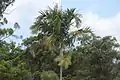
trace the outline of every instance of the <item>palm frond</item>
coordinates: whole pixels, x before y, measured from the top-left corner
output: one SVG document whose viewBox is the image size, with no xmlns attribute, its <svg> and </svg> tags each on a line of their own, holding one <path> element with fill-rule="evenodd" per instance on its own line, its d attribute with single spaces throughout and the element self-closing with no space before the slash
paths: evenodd
<svg viewBox="0 0 120 80">
<path fill-rule="evenodd" d="M 81 35 L 85 33 L 92 33 L 91 29 L 88 27 L 86 28 L 78 29 L 78 30 L 70 32 L 70 35 L 77 36 Z"/>
<path fill-rule="evenodd" d="M 70 64 L 71 66 L 71 55 L 59 55 L 56 59 L 55 57 L 55 61 L 58 62 L 58 66 L 61 66 L 65 68 L 66 70 L 69 66 Z"/>
</svg>

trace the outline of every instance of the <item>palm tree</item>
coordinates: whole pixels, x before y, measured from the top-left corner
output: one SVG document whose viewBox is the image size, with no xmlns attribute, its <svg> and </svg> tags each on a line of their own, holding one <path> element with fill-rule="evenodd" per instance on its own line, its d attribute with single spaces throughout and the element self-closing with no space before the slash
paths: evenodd
<svg viewBox="0 0 120 80">
<path fill-rule="evenodd" d="M 62 52 L 64 52 L 68 53 L 67 50 L 74 46 L 74 42 L 79 36 L 80 35 L 84 33 L 86 33 L 90 32 L 89 28 L 84 28 L 86 29 L 80 28 L 81 24 L 81 15 L 76 13 L 75 9 L 71 9 L 63 10 L 59 9 L 57 5 L 52 9 L 51 10 L 50 6 L 48 10 L 41 11 L 39 12 L 40 14 L 36 19 L 35 23 L 31 26 L 32 33 L 35 34 L 42 35 L 45 40 L 45 44 L 49 49 L 50 50 L 56 51 L 61 55 L 58 55 L 58 56 L 55 60 L 59 62 L 58 64 L 60 67 L 60 80 L 62 80 L 62 68 L 68 68 L 68 67 L 71 63 L 71 59 L 70 55 L 66 55 Z M 73 32 L 69 32 L 71 26 L 79 28 L 78 30 Z"/>
</svg>

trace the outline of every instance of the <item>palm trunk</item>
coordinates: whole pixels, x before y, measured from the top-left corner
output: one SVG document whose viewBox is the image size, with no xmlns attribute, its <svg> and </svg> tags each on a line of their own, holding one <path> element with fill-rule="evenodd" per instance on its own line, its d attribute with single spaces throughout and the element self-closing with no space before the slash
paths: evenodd
<svg viewBox="0 0 120 80">
<path fill-rule="evenodd" d="M 60 66 L 60 80 L 62 80 L 63 76 L 62 78 L 63 72 L 63 66 Z M 60 50 L 60 55 L 63 56 L 63 50 Z"/>
<path fill-rule="evenodd" d="M 62 70 L 63 72 L 62 66 L 60 66 L 60 80 L 62 80 Z"/>
</svg>

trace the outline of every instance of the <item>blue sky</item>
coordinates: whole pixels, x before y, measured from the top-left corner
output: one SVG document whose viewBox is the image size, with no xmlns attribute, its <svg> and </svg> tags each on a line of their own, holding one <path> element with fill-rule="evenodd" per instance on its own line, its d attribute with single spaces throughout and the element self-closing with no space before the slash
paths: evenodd
<svg viewBox="0 0 120 80">
<path fill-rule="evenodd" d="M 62 5 L 62 8 L 76 8 L 83 16 L 83 25 L 88 26 L 90 26 L 93 31 L 98 35 L 103 36 L 109 35 L 114 36 L 118 38 L 119 41 L 120 39 L 120 34 L 119 36 L 120 26 L 120 22 L 119 24 L 120 18 L 120 0 L 41 0 L 25 0 L 23 4 L 22 0 L 16 0 L 16 1 L 12 7 L 8 8 L 7 12 L 12 11 L 10 10 L 16 9 L 9 15 L 5 15 L 8 17 L 9 23 L 4 27 L 13 27 L 14 22 L 18 22 L 20 24 L 21 28 L 17 33 L 19 35 L 23 35 L 24 38 L 29 36 L 31 35 L 30 32 L 29 28 L 33 23 L 38 14 L 38 11 L 47 8 L 47 6 L 54 6 L 52 5 L 56 2 Z"/>
<path fill-rule="evenodd" d="M 120 0 L 61 0 L 62 4 L 63 7 L 66 8 L 76 8 L 80 10 L 85 12 L 89 12 L 92 11 L 93 13 L 97 13 L 98 14 L 102 17 L 110 17 L 116 15 L 116 12 L 117 14 L 120 10 Z"/>
</svg>

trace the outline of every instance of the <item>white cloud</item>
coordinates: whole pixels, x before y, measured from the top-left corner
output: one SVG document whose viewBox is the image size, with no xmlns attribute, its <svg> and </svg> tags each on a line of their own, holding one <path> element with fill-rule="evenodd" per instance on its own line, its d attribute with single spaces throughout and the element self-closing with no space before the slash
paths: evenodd
<svg viewBox="0 0 120 80">
<path fill-rule="evenodd" d="M 120 21 L 119 23 L 120 19 L 120 13 L 118 13 L 114 16 L 105 18 L 101 17 L 97 14 L 90 12 L 89 13 L 85 13 L 83 16 L 83 24 L 91 27 L 92 29 L 97 35 L 102 36 L 107 36 L 108 35 L 117 37 L 118 40 L 120 40 L 120 34 L 119 36 L 120 26 Z"/>
<path fill-rule="evenodd" d="M 20 20 L 24 14 L 22 13 L 25 13 L 29 15 L 30 13 L 30 16 L 28 17 L 33 18 L 33 16 L 36 16 L 39 10 L 46 8 L 48 6 L 53 6 L 53 5 L 55 2 L 55 0 L 41 0 L 43 1 L 39 0 L 27 0 L 23 1 L 19 0 L 16 0 L 14 4 L 12 5 L 14 6 L 10 6 L 7 10 L 7 12 L 10 12 L 12 10 L 14 11 L 9 15 L 7 15 L 8 18 L 10 22 L 15 22 Z M 56 3 L 59 3 L 59 0 L 56 0 Z"/>
<path fill-rule="evenodd" d="M 13 26 L 14 23 L 17 22 L 20 24 L 21 28 L 18 32 L 17 30 L 17 34 L 21 34 L 25 37 L 30 36 L 30 32 L 29 28 L 33 23 L 33 22 L 37 16 L 38 15 L 38 11 L 42 10 L 48 7 L 48 6 L 53 7 L 55 3 L 58 3 L 59 5 L 60 1 L 61 0 L 23 0 L 25 1 L 20 0 L 15 0 L 15 3 L 6 10 L 6 12 L 10 13 L 8 12 L 12 12 L 8 15 L 4 15 L 7 17 L 9 23 L 6 25 L 4 26 Z"/>
</svg>

